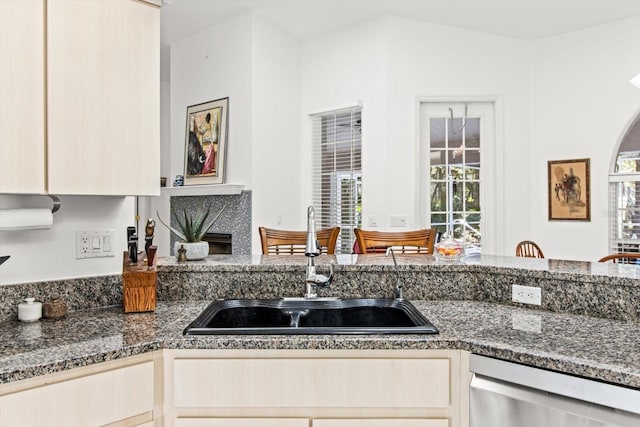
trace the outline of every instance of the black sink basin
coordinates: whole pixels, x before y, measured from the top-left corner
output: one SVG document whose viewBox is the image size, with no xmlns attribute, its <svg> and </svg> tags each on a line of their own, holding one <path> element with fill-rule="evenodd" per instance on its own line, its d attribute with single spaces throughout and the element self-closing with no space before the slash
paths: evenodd
<svg viewBox="0 0 640 427">
<path fill-rule="evenodd" d="M 411 334 L 435 334 L 439 331 L 407 300 L 382 299 L 309 300 L 285 299 L 283 300 L 225 300 L 212 303 L 184 330 L 184 335 L 243 334 Z"/>
</svg>

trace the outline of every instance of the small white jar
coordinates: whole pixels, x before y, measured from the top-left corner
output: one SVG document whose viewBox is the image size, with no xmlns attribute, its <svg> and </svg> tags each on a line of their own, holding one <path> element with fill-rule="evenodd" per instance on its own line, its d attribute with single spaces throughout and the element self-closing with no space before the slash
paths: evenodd
<svg viewBox="0 0 640 427">
<path fill-rule="evenodd" d="M 30 322 L 38 320 L 42 317 L 42 302 L 35 302 L 35 298 L 25 298 L 25 302 L 18 304 L 18 320 L 25 322 Z"/>
</svg>

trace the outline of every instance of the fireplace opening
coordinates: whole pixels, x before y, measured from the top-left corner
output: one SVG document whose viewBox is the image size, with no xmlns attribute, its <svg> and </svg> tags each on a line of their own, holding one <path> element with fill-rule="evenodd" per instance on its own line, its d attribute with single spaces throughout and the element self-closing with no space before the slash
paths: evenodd
<svg viewBox="0 0 640 427">
<path fill-rule="evenodd" d="M 232 254 L 232 234 L 228 233 L 206 233 L 202 240 L 208 242 L 209 246 L 209 254 Z"/>
</svg>

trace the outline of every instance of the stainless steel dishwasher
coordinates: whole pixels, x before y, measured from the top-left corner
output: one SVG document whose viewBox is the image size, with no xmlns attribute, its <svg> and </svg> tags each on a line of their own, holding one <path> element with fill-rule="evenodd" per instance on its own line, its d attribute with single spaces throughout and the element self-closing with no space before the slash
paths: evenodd
<svg viewBox="0 0 640 427">
<path fill-rule="evenodd" d="M 470 355 L 470 369 L 473 373 L 470 394 L 470 427 L 640 427 L 640 390 L 632 389 L 599 382 L 477 355 Z"/>
</svg>

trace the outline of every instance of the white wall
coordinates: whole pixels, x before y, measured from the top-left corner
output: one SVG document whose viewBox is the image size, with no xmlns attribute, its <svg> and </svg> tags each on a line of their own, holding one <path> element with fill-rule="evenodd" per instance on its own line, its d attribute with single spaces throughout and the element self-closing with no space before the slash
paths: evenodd
<svg viewBox="0 0 640 427">
<path fill-rule="evenodd" d="M 530 184 L 531 194 L 530 203 L 533 237 L 538 241 L 547 257 L 594 261 L 608 253 L 608 173 L 619 143 L 632 121 L 640 111 L 640 90 L 629 84 L 629 79 L 640 72 L 640 17 L 540 40 L 533 43 L 532 128 L 532 151 Z M 591 175 L 591 221 L 547 221 L 547 161 L 590 157 Z"/>
<path fill-rule="evenodd" d="M 171 172 L 170 186 L 176 174 L 182 174 L 184 167 L 184 146 L 187 106 L 229 96 L 229 120 L 226 183 L 245 185 L 245 190 L 252 190 L 252 245 L 254 253 L 261 253 L 257 229 L 259 225 L 276 228 L 298 228 L 304 224 L 304 211 L 301 204 L 299 175 L 300 129 L 299 117 L 300 105 L 300 42 L 259 16 L 248 12 L 236 16 L 229 21 L 189 37 L 171 46 Z"/>
<path fill-rule="evenodd" d="M 0 284 L 10 284 L 115 274 L 122 274 L 122 255 L 126 248 L 126 227 L 134 224 L 134 197 L 112 197 L 60 196 L 62 207 L 53 217 L 53 226 L 47 230 L 11 231 L 0 231 L 0 255 L 11 255 L 10 259 L 0 266 Z M 115 231 L 114 251 L 115 257 L 76 260 L 75 231 L 82 230 L 101 229 L 112 227 Z M 45 208 L 53 204 L 47 196 L 0 196 L 0 209 L 17 208 Z"/>
<path fill-rule="evenodd" d="M 376 158 L 378 166 L 387 161 L 393 169 L 387 172 L 385 193 L 374 193 L 379 200 L 376 216 L 386 219 L 381 226 L 388 228 L 390 215 L 400 214 L 408 217 L 413 228 L 421 228 L 429 224 L 417 222 L 417 186 L 419 174 L 427 172 L 416 163 L 418 137 L 417 132 L 416 97 L 452 99 L 476 98 L 498 99 L 496 115 L 497 124 L 504 126 L 496 131 L 496 147 L 484 146 L 484 153 L 492 152 L 492 165 L 496 169 L 498 185 L 481 194 L 482 210 L 497 217 L 497 230 L 483 237 L 498 254 L 512 254 L 516 238 L 522 233 L 527 236 L 529 218 L 522 206 L 528 204 L 528 192 L 521 190 L 522 180 L 527 180 L 530 174 L 528 160 L 531 149 L 529 135 L 530 102 L 529 83 L 530 57 L 528 43 L 521 40 L 404 19 L 390 18 L 388 35 L 387 120 L 394 125 L 387 128 L 386 143 L 389 148 L 385 156 Z M 482 167 L 489 168 L 488 155 L 483 157 Z"/>
<path fill-rule="evenodd" d="M 418 167 L 417 98 L 498 97 L 497 120 L 496 173 L 499 186 L 483 196 L 483 203 L 496 205 L 499 228 L 496 234 L 496 253 L 511 255 L 518 240 L 537 239 L 552 258 L 597 259 L 606 249 L 606 176 L 615 145 L 638 110 L 638 94 L 627 82 L 638 71 L 637 19 L 531 42 L 392 17 L 383 18 L 300 43 L 262 19 L 249 13 L 172 46 L 172 167 L 175 175 L 182 170 L 185 106 L 217 97 L 196 98 L 202 88 L 218 88 L 209 81 L 213 75 L 232 99 L 230 135 L 229 172 L 234 175 L 226 181 L 242 183 L 253 189 L 253 230 L 259 225 L 286 228 L 304 228 L 304 208 L 310 201 L 310 113 L 362 102 L 363 108 L 363 169 L 366 176 L 363 189 L 364 220 L 375 216 L 381 229 L 389 229 L 391 215 L 406 215 L 409 228 L 419 228 L 417 198 Z M 592 180 L 599 176 L 602 183 L 592 186 L 592 223 L 551 223 L 547 221 L 546 160 L 576 157 L 598 157 L 592 164 Z M 218 67 L 209 68 L 198 47 L 225 33 L 228 61 Z M 577 233 L 589 236 L 579 241 L 579 252 L 568 238 Z M 291 119 L 299 105 L 299 144 L 295 136 L 297 125 Z M 254 253 L 259 252 L 257 235 L 253 238 Z M 235 111 L 236 102 L 244 104 L 241 112 Z M 238 141 L 237 132 L 242 132 L 246 139 Z"/>
<path fill-rule="evenodd" d="M 145 227 L 147 218 L 152 218 L 156 221 L 156 225 L 153 242 L 158 248 L 156 254 L 157 257 L 164 257 L 170 255 L 170 233 L 157 219 L 157 213 L 166 221 L 170 221 L 170 209 L 169 205 L 170 197 L 162 190 L 160 196 L 152 197 L 141 197 L 139 209 L 141 217 L 139 227 L 141 229 Z M 166 186 L 171 187 L 175 177 L 172 173 L 171 157 L 170 154 L 172 149 L 171 138 L 171 110 L 170 83 L 161 81 L 160 90 L 160 107 L 161 138 L 160 142 L 161 146 L 161 177 L 166 177 Z M 185 112 L 185 123 L 186 121 L 186 110 Z"/>
<path fill-rule="evenodd" d="M 301 201 L 300 170 L 299 160 L 301 151 L 299 114 L 300 110 L 300 42 L 259 16 L 254 14 L 252 32 L 252 143 L 251 156 L 242 155 L 252 161 L 252 243 L 253 253 L 261 253 L 259 237 L 257 231 L 258 226 L 288 229 L 302 229 L 306 226 L 305 217 L 306 211 Z"/>
<path fill-rule="evenodd" d="M 347 30 L 333 33 L 304 43 L 302 48 L 301 81 L 301 138 L 302 146 L 300 162 L 302 166 L 300 177 L 302 182 L 302 199 L 305 204 L 311 204 L 311 127 L 310 114 L 350 106 L 362 103 L 362 161 L 365 177 L 363 181 L 363 211 L 367 216 L 376 215 L 385 209 L 386 183 L 388 176 L 395 168 L 384 160 L 388 149 L 397 142 L 387 141 L 387 127 L 389 123 L 387 116 L 387 19 L 381 19 L 356 26 Z"/>
<path fill-rule="evenodd" d="M 171 46 L 171 89 L 170 93 L 171 113 L 171 173 L 168 185 L 172 184 L 176 174 L 183 175 L 187 107 L 193 105 L 227 97 L 229 98 L 229 116 L 226 174 L 226 182 L 251 187 L 251 160 L 252 100 L 251 91 L 252 59 L 251 55 L 252 31 L 252 14 L 245 13 L 180 41 Z"/>
<path fill-rule="evenodd" d="M 417 98 L 493 95 L 503 98 L 504 111 L 500 112 L 507 121 L 502 132 L 506 141 L 501 154 L 506 160 L 501 170 L 503 175 L 516 173 L 528 179 L 529 136 L 529 81 L 530 57 L 527 43 L 523 41 L 393 17 L 389 17 L 311 41 L 303 46 L 302 85 L 303 113 L 324 107 L 338 106 L 356 98 L 363 101 L 363 228 L 369 228 L 368 217 L 376 217 L 380 230 L 389 229 L 391 215 L 407 216 L 407 228 L 419 228 L 427 225 L 418 223 L 416 195 L 419 171 L 417 165 Z M 502 228 L 499 233 L 512 233 L 528 223 L 528 217 L 513 219 L 513 214 L 528 202 L 527 193 L 510 191 L 516 184 L 506 183 L 504 187 L 496 190 L 514 193 L 508 205 L 501 206 Z M 309 145 L 308 128 L 303 127 L 303 140 Z M 485 201 L 497 197 L 492 194 L 486 196 Z"/>
</svg>

